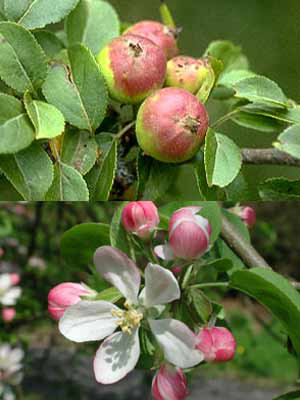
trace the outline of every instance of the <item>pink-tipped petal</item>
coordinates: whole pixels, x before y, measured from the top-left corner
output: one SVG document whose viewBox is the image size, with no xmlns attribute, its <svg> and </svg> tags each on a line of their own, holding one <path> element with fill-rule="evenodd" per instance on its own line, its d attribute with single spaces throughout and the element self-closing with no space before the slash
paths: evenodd
<svg viewBox="0 0 300 400">
<path fill-rule="evenodd" d="M 94 255 L 94 263 L 98 272 L 102 276 L 122 293 L 124 297 L 134 304 L 137 304 L 137 296 L 140 288 L 141 276 L 137 267 L 133 261 L 124 253 L 119 250 L 109 246 L 104 246 L 97 249 Z"/>
</svg>

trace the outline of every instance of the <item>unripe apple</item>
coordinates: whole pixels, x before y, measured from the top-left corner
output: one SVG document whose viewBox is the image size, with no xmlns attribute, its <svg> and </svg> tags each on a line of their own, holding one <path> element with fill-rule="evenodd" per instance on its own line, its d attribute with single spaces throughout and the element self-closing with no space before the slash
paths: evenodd
<svg viewBox="0 0 300 400">
<path fill-rule="evenodd" d="M 186 56 L 178 56 L 168 61 L 167 66 L 166 86 L 176 87 L 184 89 L 194 94 L 198 92 L 202 85 L 208 73 L 208 69 L 207 62 L 204 60 Z"/>
<path fill-rule="evenodd" d="M 174 57 L 178 54 L 178 49 L 176 39 L 176 35 L 174 31 L 170 28 L 158 22 L 154 21 L 141 21 L 127 29 L 123 34 L 132 34 L 141 36 L 151 40 L 157 45 L 164 51 L 168 60 Z"/>
<path fill-rule="evenodd" d="M 107 84 L 111 96 L 120 102 L 133 104 L 141 102 L 148 96 L 158 89 L 161 88 L 165 80 L 166 72 L 166 58 L 162 49 L 155 44 L 149 39 L 139 36 L 128 34 L 114 39 L 105 47 L 100 52 L 97 59 Z"/>
<path fill-rule="evenodd" d="M 197 153 L 208 129 L 208 114 L 203 104 L 199 102 L 197 98 L 189 92 L 185 90 L 176 88 L 165 88 L 156 92 L 145 100 L 139 110 L 137 117 L 136 129 L 137 139 L 140 146 L 146 154 L 162 162 L 179 163 L 190 159 Z"/>
</svg>

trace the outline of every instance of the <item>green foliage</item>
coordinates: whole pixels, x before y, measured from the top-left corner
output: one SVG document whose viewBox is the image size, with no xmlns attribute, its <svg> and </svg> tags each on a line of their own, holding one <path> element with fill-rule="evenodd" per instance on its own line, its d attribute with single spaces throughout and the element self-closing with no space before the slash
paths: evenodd
<svg viewBox="0 0 300 400">
<path fill-rule="evenodd" d="M 285 152 L 296 158 L 300 158 L 300 126 L 299 124 L 288 128 L 284 131 L 278 136 L 278 142 L 273 145 L 280 150 Z"/>
<path fill-rule="evenodd" d="M 290 180 L 283 178 L 272 178 L 274 179 L 269 179 L 259 185 L 260 196 L 264 200 L 298 200 L 300 196 L 300 180 Z"/>
<path fill-rule="evenodd" d="M 279 397 L 273 400 L 299 400 L 300 398 L 300 391 L 294 391 L 296 392 L 291 392 Z"/>
</svg>

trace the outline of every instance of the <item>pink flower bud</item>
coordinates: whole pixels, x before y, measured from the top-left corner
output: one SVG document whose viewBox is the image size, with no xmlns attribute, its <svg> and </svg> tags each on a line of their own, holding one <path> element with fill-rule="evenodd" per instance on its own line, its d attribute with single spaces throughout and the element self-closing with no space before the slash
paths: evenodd
<svg viewBox="0 0 300 400">
<path fill-rule="evenodd" d="M 141 238 L 148 238 L 159 223 L 159 217 L 157 209 L 154 203 L 150 201 L 139 201 L 135 202 L 131 202 L 124 207 L 122 214 L 122 223 L 125 230 L 129 232 L 133 233 L 137 235 Z"/>
<path fill-rule="evenodd" d="M 192 260 L 192 259 L 196 259 L 203 255 L 209 249 L 209 241 L 211 233 L 211 228 L 207 219 L 197 214 L 200 211 L 201 207 L 185 207 L 187 208 L 182 208 L 173 213 L 169 223 L 169 244 L 175 257 Z"/>
<path fill-rule="evenodd" d="M 8 323 L 12 321 L 15 318 L 16 314 L 16 310 L 13 308 L 3 308 L 2 313 L 2 317 L 4 321 Z"/>
<path fill-rule="evenodd" d="M 62 317 L 66 309 L 72 305 L 77 304 L 81 300 L 81 296 L 87 296 L 91 294 L 85 287 L 80 284 L 69 282 L 64 283 L 60 284 L 51 289 L 48 295 L 48 310 L 50 314 L 53 319 L 58 320 Z"/>
<path fill-rule="evenodd" d="M 223 362 L 231 360 L 234 357 L 236 348 L 236 342 L 234 337 L 231 332 L 227 329 L 223 327 L 213 327 L 211 328 L 203 328 L 197 336 L 198 342 L 196 347 L 204 354 L 204 357 L 207 362 Z"/>
<path fill-rule="evenodd" d="M 240 210 L 239 215 L 244 222 L 247 226 L 248 228 L 252 228 L 255 225 L 256 221 L 256 214 L 255 210 L 251 207 L 242 207 Z"/>
<path fill-rule="evenodd" d="M 11 275 L 10 273 L 11 284 L 13 285 L 17 285 L 20 281 L 20 275 L 17 273 L 12 273 Z"/>
<path fill-rule="evenodd" d="M 161 367 L 154 377 L 152 384 L 152 395 L 155 400 L 182 400 L 186 398 L 188 394 L 186 378 L 183 372 L 180 368 L 176 368 L 169 365 L 162 365 Z"/>
<path fill-rule="evenodd" d="M 182 271 L 182 267 L 180 266 L 174 266 L 172 269 L 172 271 L 175 276 L 179 276 L 180 275 Z"/>
</svg>

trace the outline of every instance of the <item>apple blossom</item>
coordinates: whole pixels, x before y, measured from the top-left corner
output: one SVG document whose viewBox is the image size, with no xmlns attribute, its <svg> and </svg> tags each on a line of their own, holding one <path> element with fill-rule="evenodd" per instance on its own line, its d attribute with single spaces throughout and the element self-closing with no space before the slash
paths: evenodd
<svg viewBox="0 0 300 400">
<path fill-rule="evenodd" d="M 234 337 L 231 332 L 227 329 L 223 327 L 213 327 L 209 328 L 202 328 L 197 336 L 198 340 L 197 347 L 204 355 L 205 361 L 210 362 L 212 361 L 217 362 L 222 362 L 231 360 L 234 357 L 236 348 L 236 342 Z"/>
<path fill-rule="evenodd" d="M 141 279 L 141 274 L 135 263 L 122 252 L 109 246 L 104 246 L 97 249 L 94 255 L 94 261 L 96 268 L 100 275 L 120 291 L 126 300 L 122 309 L 107 301 L 89 301 L 83 300 L 67 309 L 59 323 L 60 332 L 70 340 L 77 342 L 104 340 L 97 351 L 94 361 L 94 369 L 96 380 L 104 384 L 109 384 L 119 381 L 135 368 L 140 355 L 139 328 L 142 324 L 148 326 L 162 350 L 167 361 L 181 368 L 190 368 L 200 363 L 203 359 L 203 355 L 195 348 L 196 342 L 196 335 L 183 323 L 174 319 L 154 319 L 164 305 L 180 298 L 180 289 L 177 281 L 172 272 L 158 265 L 148 264 L 144 272 L 145 278 L 145 286 L 140 293 Z M 115 332 L 119 327 L 120 331 Z"/>
<path fill-rule="evenodd" d="M 1 314 L 2 312 L 2 317 L 4 321 L 5 322 L 9 323 L 10 322 L 14 319 L 16 315 L 16 311 L 15 308 L 9 307 L 11 308 L 5 307 L 7 308 L 3 308 Z"/>
<path fill-rule="evenodd" d="M 203 255 L 209 248 L 209 243 L 211 232 L 211 228 L 208 220 L 197 213 L 201 210 L 201 207 L 184 207 L 174 212 L 169 222 L 169 240 L 167 244 L 158 246 L 155 247 L 155 252 L 158 257 L 167 260 L 178 258 L 190 260 L 196 259 Z"/>
<path fill-rule="evenodd" d="M 251 207 L 247 206 L 249 207 L 241 207 L 239 214 L 239 215 L 247 226 L 248 228 L 252 228 L 255 225 L 256 221 L 256 214 L 255 210 Z"/>
<path fill-rule="evenodd" d="M 148 238 L 159 223 L 159 217 L 157 208 L 153 202 L 149 201 L 137 201 L 128 203 L 124 208 L 122 212 L 122 224 L 126 231 L 131 232 L 142 238 Z"/>
<path fill-rule="evenodd" d="M 66 309 L 72 305 L 76 304 L 81 300 L 81 296 L 93 296 L 96 294 L 83 284 L 74 283 L 70 282 L 66 282 L 58 285 L 51 289 L 48 295 L 48 310 L 50 314 L 53 319 L 58 320 L 62 317 Z"/>
<path fill-rule="evenodd" d="M 123 34 L 132 34 L 144 37 L 152 41 L 163 50 L 168 60 L 178 54 L 178 49 L 176 41 L 176 34 L 174 30 L 156 21 L 142 21 L 133 25 L 126 30 Z"/>
<path fill-rule="evenodd" d="M 11 306 L 15 305 L 22 292 L 20 287 L 16 286 L 14 286 L 14 282 L 16 282 L 16 275 L 14 274 L 5 273 L 0 275 L 0 304 L 1 304 L 5 306 Z"/>
<path fill-rule="evenodd" d="M 187 381 L 185 376 L 183 372 L 180 368 L 176 368 L 167 364 L 163 364 L 160 368 L 156 374 L 153 379 L 152 386 L 152 395 L 155 400 L 184 400 L 188 394 L 187 387 Z"/>
<path fill-rule="evenodd" d="M 4 396 L 0 398 L 7 400 L 14 399 L 14 395 L 12 391 L 10 386 L 14 385 L 18 385 L 22 380 L 23 376 L 22 370 L 23 366 L 21 362 L 24 356 L 23 350 L 19 348 L 12 349 L 9 344 L 0 345 L 0 396 Z"/>
</svg>

